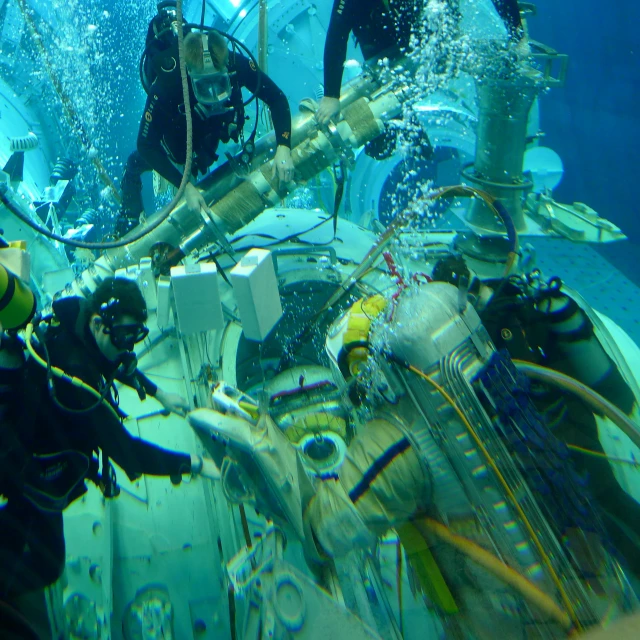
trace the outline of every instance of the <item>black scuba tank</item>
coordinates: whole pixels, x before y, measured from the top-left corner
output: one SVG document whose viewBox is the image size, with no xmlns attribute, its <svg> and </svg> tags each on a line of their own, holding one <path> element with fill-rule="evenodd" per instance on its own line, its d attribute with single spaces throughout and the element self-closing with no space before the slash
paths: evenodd
<svg viewBox="0 0 640 640">
<path fill-rule="evenodd" d="M 175 25 L 176 18 L 175 11 L 176 4 L 175 0 L 166 0 L 157 4 L 158 13 L 150 21 L 145 41 L 145 48 L 140 60 L 140 74 L 141 82 L 146 93 L 149 93 L 151 87 L 160 73 L 166 73 L 179 72 L 178 59 L 178 43 Z M 183 20 L 185 35 L 190 31 L 186 26 L 186 22 Z"/>
</svg>

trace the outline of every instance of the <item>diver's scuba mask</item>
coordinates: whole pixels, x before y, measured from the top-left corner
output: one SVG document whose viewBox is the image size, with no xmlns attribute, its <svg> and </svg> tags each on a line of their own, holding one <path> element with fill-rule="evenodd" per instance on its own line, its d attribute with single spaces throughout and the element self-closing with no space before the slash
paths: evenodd
<svg viewBox="0 0 640 640">
<path fill-rule="evenodd" d="M 105 324 L 104 330 L 107 335 L 110 335 L 111 343 L 119 350 L 133 351 L 135 345 L 143 340 L 147 337 L 149 330 L 145 325 L 137 324 L 115 325 L 116 326 Z"/>
<path fill-rule="evenodd" d="M 111 343 L 117 350 L 133 351 L 136 344 L 145 339 L 149 333 L 149 329 L 142 322 L 138 322 L 118 325 L 114 324 L 116 318 L 122 315 L 118 308 L 120 303 L 116 298 L 112 298 L 101 305 L 99 314 L 102 320 L 104 333 L 110 336 Z"/>
<path fill-rule="evenodd" d="M 219 70 L 214 66 L 208 46 L 208 34 L 202 34 L 203 56 L 203 70 L 199 72 L 190 72 L 189 74 L 197 104 L 195 108 L 200 115 L 205 118 L 226 113 L 230 108 L 228 103 L 232 92 L 229 72 Z"/>
</svg>

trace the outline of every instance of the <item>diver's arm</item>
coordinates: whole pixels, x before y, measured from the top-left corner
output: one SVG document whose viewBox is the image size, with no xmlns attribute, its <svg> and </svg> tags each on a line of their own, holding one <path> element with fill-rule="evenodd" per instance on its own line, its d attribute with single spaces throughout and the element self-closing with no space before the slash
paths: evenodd
<svg viewBox="0 0 640 640">
<path fill-rule="evenodd" d="M 137 390 L 139 388 L 143 390 L 145 394 L 150 396 L 155 397 L 158 390 L 157 385 L 144 375 L 137 367 L 130 375 L 116 374 L 115 379 L 119 382 Z"/>
<path fill-rule="evenodd" d="M 503 21 L 507 30 L 512 37 L 519 37 L 522 33 L 523 28 L 518 1 L 519 0 L 492 0 L 495 8 L 498 14 Z"/>
<path fill-rule="evenodd" d="M 135 389 L 139 394 L 142 400 L 145 394 L 156 399 L 166 410 L 181 416 L 184 416 L 190 409 L 188 402 L 183 397 L 178 394 L 166 392 L 159 387 L 138 369 L 131 374 L 126 376 L 120 375 L 115 376 L 117 381 Z"/>
<path fill-rule="evenodd" d="M 164 109 L 157 94 L 152 93 L 147 99 L 143 116 L 141 120 L 137 141 L 137 150 L 146 162 L 158 173 L 176 187 L 181 186 L 182 174 L 175 168 L 161 142 L 165 128 L 173 126 Z"/>
<path fill-rule="evenodd" d="M 346 59 L 348 39 L 353 27 L 351 15 L 353 0 L 334 0 L 324 50 L 324 97 L 339 99 L 340 95 L 344 64 Z"/>
<path fill-rule="evenodd" d="M 191 472 L 190 455 L 169 451 L 133 436 L 126 429 L 107 404 L 111 398 L 109 393 L 101 403 L 92 393 L 73 385 L 65 379 L 54 378 L 54 389 L 57 400 L 62 406 L 75 412 L 85 410 L 81 413 L 67 413 L 71 422 L 69 432 L 59 434 L 63 448 L 87 450 L 99 448 L 130 475 L 141 473 L 152 475 L 175 475 Z M 80 379 L 98 392 L 104 389 L 99 371 L 89 360 L 80 358 L 84 353 L 77 350 L 71 352 L 72 362 L 63 362 L 60 353 L 68 343 L 63 340 L 59 345 L 56 340 L 49 343 L 49 348 L 52 352 L 54 366 L 61 366 L 69 377 Z M 43 371 L 40 365 L 32 365 Z"/>
<path fill-rule="evenodd" d="M 141 473 L 149 475 L 166 476 L 173 476 L 191 472 L 191 455 L 170 451 L 131 435 L 120 421 L 116 418 L 106 406 L 100 406 L 89 414 L 88 427 L 96 438 L 99 448 L 110 458 L 130 475 Z"/>
<path fill-rule="evenodd" d="M 253 63 L 243 56 L 236 54 L 236 69 L 238 80 L 241 86 L 256 92 L 256 96 L 267 104 L 270 110 L 274 126 L 277 146 L 291 147 L 291 114 L 289 104 L 285 95 L 279 87 L 263 72 L 258 73 Z"/>
</svg>

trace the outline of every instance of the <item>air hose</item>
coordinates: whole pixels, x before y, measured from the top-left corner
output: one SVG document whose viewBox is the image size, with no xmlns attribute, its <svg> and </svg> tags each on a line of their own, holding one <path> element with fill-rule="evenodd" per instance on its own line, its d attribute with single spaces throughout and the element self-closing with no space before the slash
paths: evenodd
<svg viewBox="0 0 640 640">
<path fill-rule="evenodd" d="M 32 339 L 35 326 L 31 323 L 26 326 L 26 345 L 30 354 L 39 365 L 49 371 L 56 377 L 88 392 L 95 397 L 111 411 L 120 423 L 121 418 L 114 408 L 102 394 L 79 378 L 74 377 L 69 375 L 61 369 L 51 366 L 36 352 L 32 344 Z"/>
<path fill-rule="evenodd" d="M 186 150 L 186 160 L 181 183 L 172 201 L 159 212 L 158 218 L 147 226 L 121 240 L 93 243 L 70 239 L 54 233 L 36 223 L 23 211 L 21 206 L 11 195 L 7 184 L 0 184 L 0 200 L 8 210 L 21 220 L 26 225 L 48 238 L 73 247 L 94 250 L 103 250 L 123 247 L 139 240 L 153 231 L 168 218 L 184 194 L 191 172 L 193 150 L 192 141 L 192 121 L 186 67 L 184 59 L 183 43 L 184 37 L 182 18 L 182 0 L 176 0 L 178 35 L 179 57 L 187 129 Z"/>
<path fill-rule="evenodd" d="M 609 401 L 592 389 L 571 377 L 545 367 L 520 360 L 512 360 L 516 367 L 530 378 L 536 380 L 550 384 L 565 391 L 572 393 L 589 405 L 596 412 L 605 415 L 629 437 L 636 446 L 640 448 L 640 428 L 628 416 Z"/>
<path fill-rule="evenodd" d="M 430 518 L 422 518 L 412 522 L 425 537 L 430 534 L 438 538 L 450 546 L 455 548 L 516 591 L 526 600 L 557 622 L 565 629 L 571 628 L 572 623 L 568 614 L 558 606 L 556 602 L 531 582 L 497 557 L 474 542 L 462 536 L 453 533 L 444 525 Z"/>
</svg>

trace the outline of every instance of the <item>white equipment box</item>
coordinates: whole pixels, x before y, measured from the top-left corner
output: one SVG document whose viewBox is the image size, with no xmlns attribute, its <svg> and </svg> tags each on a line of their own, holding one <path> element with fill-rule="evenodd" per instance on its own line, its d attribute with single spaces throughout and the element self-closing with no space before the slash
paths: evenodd
<svg viewBox="0 0 640 640">
<path fill-rule="evenodd" d="M 171 279 L 178 322 L 178 329 L 183 335 L 212 330 L 223 329 L 224 322 L 218 287 L 217 269 L 214 263 L 203 263 L 191 265 L 171 267 Z"/>
<path fill-rule="evenodd" d="M 170 277 L 161 275 L 158 279 L 157 290 L 157 325 L 159 330 L 163 331 L 174 326 L 174 318 L 172 310 L 172 302 L 171 281 Z"/>
<path fill-rule="evenodd" d="M 262 249 L 255 248 L 250 250 L 230 272 L 230 277 L 244 333 L 247 339 L 255 341 L 263 341 L 278 322 L 282 315 L 282 309 L 272 255 L 270 251 Z"/>
</svg>

